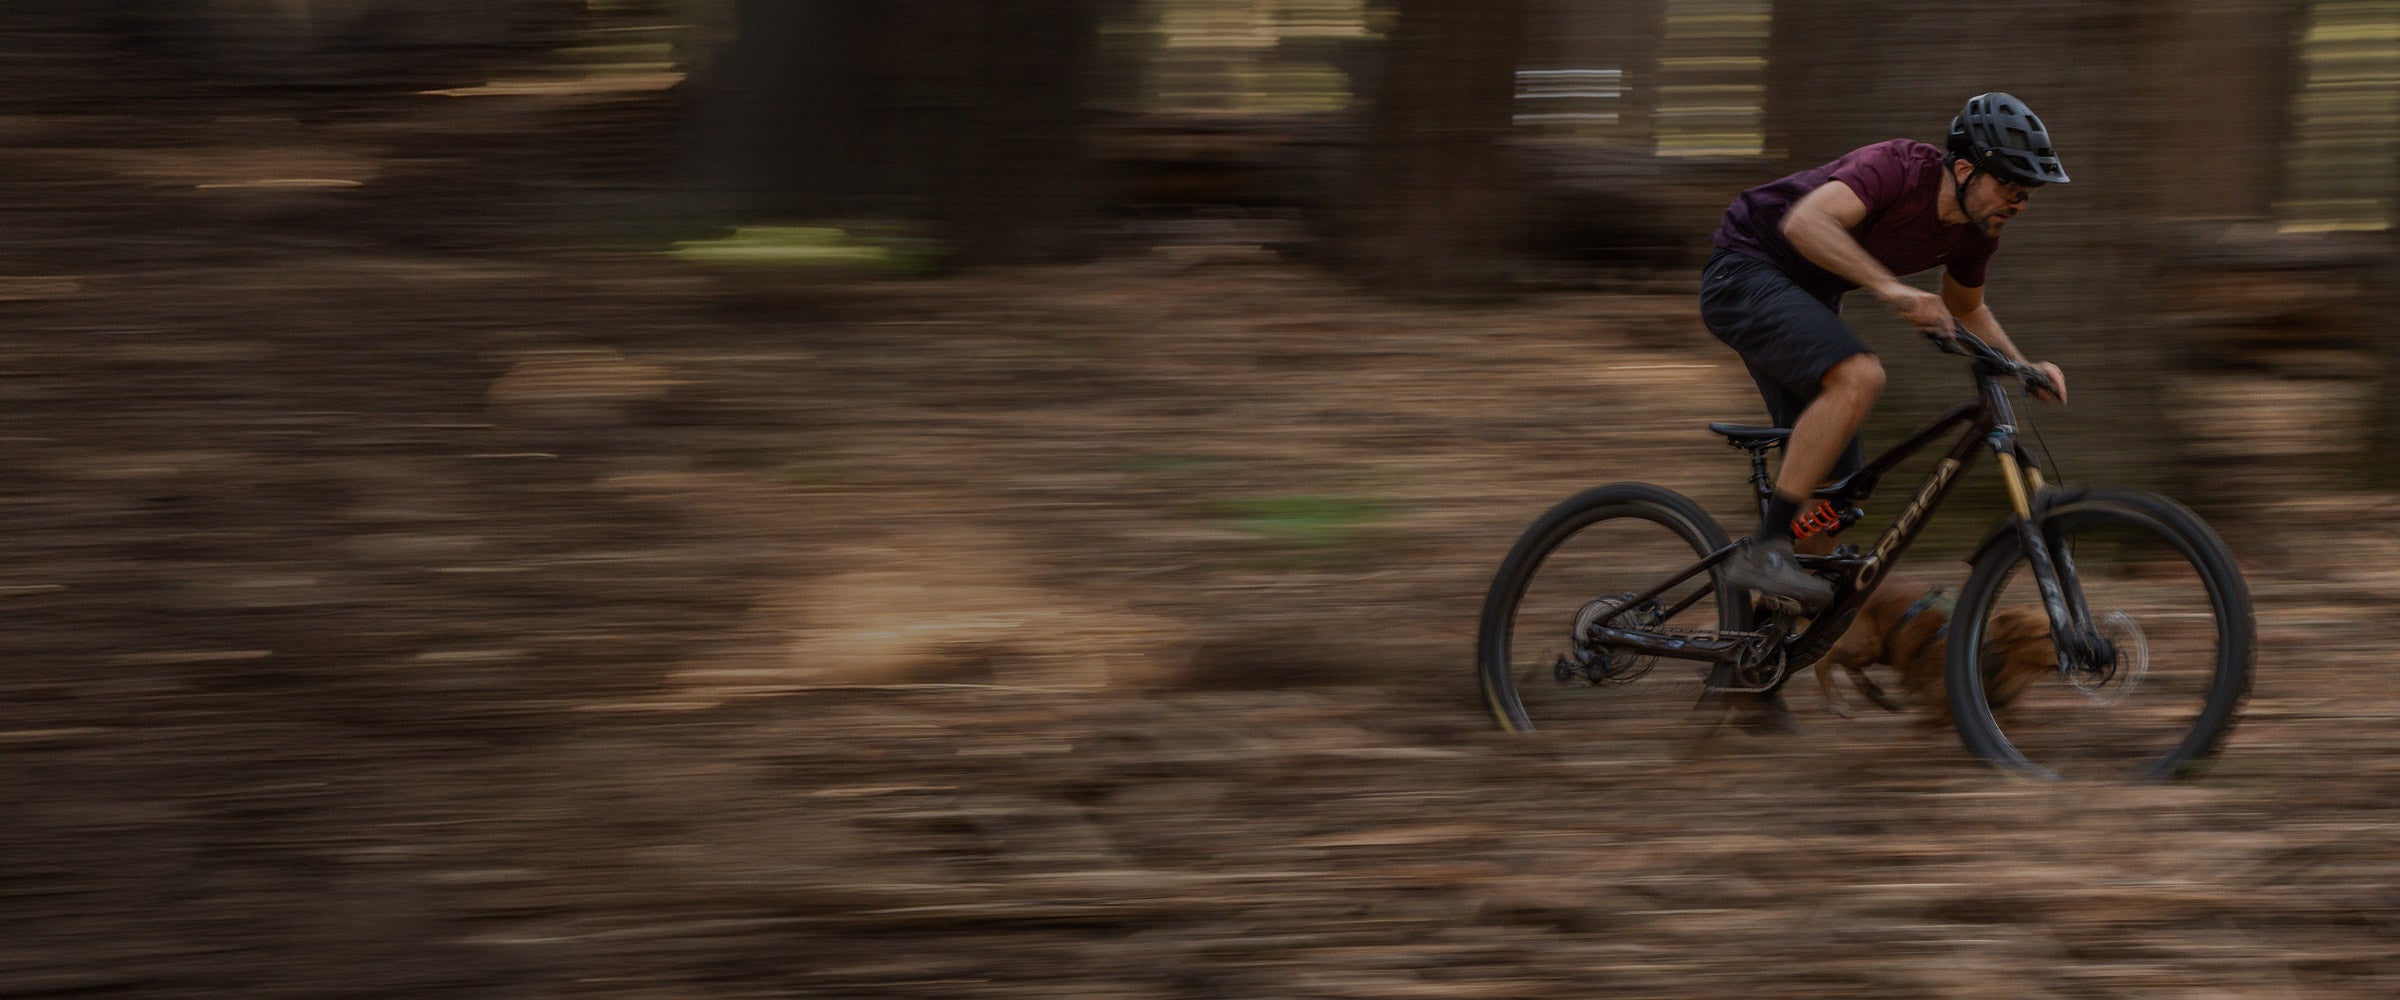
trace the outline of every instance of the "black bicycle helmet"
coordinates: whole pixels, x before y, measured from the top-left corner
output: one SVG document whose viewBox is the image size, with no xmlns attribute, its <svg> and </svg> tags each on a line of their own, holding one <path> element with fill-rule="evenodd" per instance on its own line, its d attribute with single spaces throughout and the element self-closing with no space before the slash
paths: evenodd
<svg viewBox="0 0 2400 1000">
<path fill-rule="evenodd" d="M 2024 186 L 2069 183 L 2069 178 L 2057 156 L 2042 121 L 2021 101 L 2007 93 L 1991 92 L 1972 97 L 1951 124 L 1948 139 L 1949 153 L 2004 181 Z"/>
</svg>

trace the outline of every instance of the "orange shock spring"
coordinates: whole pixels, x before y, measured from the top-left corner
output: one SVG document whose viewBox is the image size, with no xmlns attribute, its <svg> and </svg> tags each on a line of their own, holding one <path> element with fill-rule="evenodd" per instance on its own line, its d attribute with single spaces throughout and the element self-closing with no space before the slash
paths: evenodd
<svg viewBox="0 0 2400 1000">
<path fill-rule="evenodd" d="M 1795 539 L 1804 539 L 1818 534 L 1838 530 L 1844 526 L 1841 515 L 1830 501 L 1820 501 L 1815 506 L 1796 517 L 1790 524 Z"/>
</svg>

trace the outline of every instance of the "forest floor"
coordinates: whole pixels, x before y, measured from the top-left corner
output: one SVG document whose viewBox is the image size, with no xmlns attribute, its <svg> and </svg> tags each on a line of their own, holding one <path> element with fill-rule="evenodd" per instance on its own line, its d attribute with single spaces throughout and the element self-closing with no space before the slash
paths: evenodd
<svg viewBox="0 0 2400 1000">
<path fill-rule="evenodd" d="M 947 997 L 2388 997 L 2400 991 L 2400 681 L 2390 669 L 2400 548 L 2387 497 L 2349 496 L 2246 509 L 2223 525 L 2255 588 L 2262 641 L 2256 690 L 2221 763 L 2199 779 L 2164 787 L 2011 784 L 1899 716 L 1839 718 L 1795 690 L 1799 736 L 1703 735 L 1672 763 L 1587 754 L 1576 733 L 1498 734 L 1474 698 L 1469 648 L 1482 587 L 1516 532 L 1551 502 L 1597 481 L 1651 478 L 1734 510 L 1745 470 L 1700 425 L 1756 415 L 1747 382 L 1695 322 L 1683 273 L 1474 309 L 1394 305 L 1236 239 L 1193 239 L 1075 266 L 882 281 L 696 267 L 588 222 L 639 200 L 559 165 L 569 144 L 615 150 L 591 107 L 501 94 L 396 119 L 267 108 L 208 116 L 102 112 L 0 119 L 0 199 L 11 215 L 0 289 L 0 996 Z"/>
</svg>

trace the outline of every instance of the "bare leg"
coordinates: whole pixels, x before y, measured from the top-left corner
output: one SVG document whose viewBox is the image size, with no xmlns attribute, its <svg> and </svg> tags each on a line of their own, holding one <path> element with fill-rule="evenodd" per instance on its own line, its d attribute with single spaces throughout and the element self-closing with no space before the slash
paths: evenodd
<svg viewBox="0 0 2400 1000">
<path fill-rule="evenodd" d="M 1788 498 L 1805 499 L 1819 487 L 1850 438 L 1859 430 L 1885 384 L 1885 373 L 1878 358 L 1870 354 L 1853 355 L 1827 370 L 1822 379 L 1820 393 L 1796 421 L 1777 475 L 1776 490 Z"/>
<path fill-rule="evenodd" d="M 1856 433 L 1884 385 L 1884 370 L 1873 354 L 1849 356 L 1829 369 L 1820 380 L 1820 393 L 1800 415 L 1789 438 L 1774 495 L 1765 504 L 1758 530 L 1746 541 L 1740 555 L 1724 563 L 1723 582 L 1795 603 L 1805 612 L 1821 608 L 1832 598 L 1832 586 L 1797 564 L 1790 525 L 1805 500 L 1819 486 L 1852 435 Z"/>
</svg>

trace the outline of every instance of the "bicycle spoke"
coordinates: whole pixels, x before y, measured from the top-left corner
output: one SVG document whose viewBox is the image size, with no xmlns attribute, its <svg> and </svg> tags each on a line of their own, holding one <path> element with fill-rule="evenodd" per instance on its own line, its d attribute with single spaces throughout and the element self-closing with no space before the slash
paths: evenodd
<svg viewBox="0 0 2400 1000">
<path fill-rule="evenodd" d="M 2209 537 L 2192 536 L 2173 507 L 2145 510 L 2140 503 L 2070 505 L 2047 521 L 2046 532 L 2072 568 L 2070 600 L 2083 612 L 2082 629 L 2063 648 L 2056 643 L 2026 563 L 1979 565 L 1977 573 L 1998 578 L 1970 583 L 1959 610 L 1980 623 L 1952 634 L 1975 636 L 1978 672 L 1986 679 L 1983 711 L 1961 710 L 1961 731 L 1971 747 L 2002 764 L 2032 773 L 2087 777 L 2163 777 L 2214 749 L 2248 680 L 2250 627 L 2247 601 Z M 1952 683 L 1961 676 L 1953 650 Z"/>
<path fill-rule="evenodd" d="M 1712 573 L 1700 572 L 1663 590 L 1657 589 L 1722 545 L 1722 531 L 1687 499 L 1653 487 L 1615 487 L 1592 491 L 1556 508 L 1530 531 L 1504 566 L 1487 605 L 1479 651 L 1486 690 L 1496 718 L 1511 729 L 1573 727 L 1578 739 L 1647 740 L 1685 733 L 1711 664 L 1654 655 L 1595 639 L 1606 628 L 1701 639 L 1742 620 L 1722 599 Z"/>
</svg>

